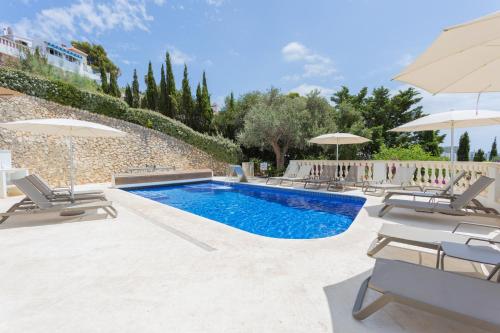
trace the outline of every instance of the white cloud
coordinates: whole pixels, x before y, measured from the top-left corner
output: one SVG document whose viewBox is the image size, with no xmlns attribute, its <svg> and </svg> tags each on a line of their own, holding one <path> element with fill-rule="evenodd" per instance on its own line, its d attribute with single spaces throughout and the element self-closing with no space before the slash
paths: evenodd
<svg viewBox="0 0 500 333">
<path fill-rule="evenodd" d="M 160 6 L 164 5 L 166 1 L 164 0 L 153 0 L 153 1 L 156 5 Z"/>
<path fill-rule="evenodd" d="M 206 0 L 206 3 L 213 6 L 217 6 L 217 7 L 222 5 L 225 1 L 226 0 Z"/>
<path fill-rule="evenodd" d="M 176 47 L 171 45 L 167 45 L 166 49 L 170 54 L 171 61 L 173 65 L 182 65 L 186 64 L 195 60 L 195 57 L 186 53 L 182 51 Z M 163 56 L 162 54 L 162 58 L 163 60 Z"/>
<path fill-rule="evenodd" d="M 55 7 L 43 9 L 37 13 L 34 18 L 24 18 L 12 25 L 16 33 L 28 37 L 38 37 L 48 39 L 55 42 L 65 39 L 81 39 L 83 33 L 90 34 L 98 34 L 107 31 L 117 29 L 128 31 L 135 29 L 139 29 L 144 31 L 148 31 L 148 22 L 153 20 L 153 17 L 148 14 L 145 0 L 127 0 L 89 1 L 82 0 L 67 6 Z"/>
<path fill-rule="evenodd" d="M 301 85 L 289 90 L 289 92 L 294 92 L 299 93 L 299 94 L 304 96 L 311 92 L 311 91 L 316 90 L 320 91 L 320 95 L 327 98 L 331 96 L 335 91 L 335 89 L 327 88 L 322 86 L 316 85 L 305 84 L 301 84 Z"/>
<path fill-rule="evenodd" d="M 281 52 L 286 62 L 300 62 L 304 63 L 303 68 L 303 72 L 301 75 L 295 74 L 284 76 L 291 80 L 297 80 L 301 77 L 305 78 L 318 77 L 325 77 L 330 76 L 337 72 L 332 60 L 328 57 L 319 54 L 314 52 L 299 42 L 290 42 L 282 48 Z"/>
</svg>

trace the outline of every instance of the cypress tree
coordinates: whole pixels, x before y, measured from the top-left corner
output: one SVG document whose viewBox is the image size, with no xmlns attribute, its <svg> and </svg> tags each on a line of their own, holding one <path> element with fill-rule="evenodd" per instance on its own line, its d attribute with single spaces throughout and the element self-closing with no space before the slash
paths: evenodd
<svg viewBox="0 0 500 333">
<path fill-rule="evenodd" d="M 117 97 L 121 97 L 121 92 L 118 85 L 117 80 L 116 73 L 115 71 L 111 71 L 110 74 L 110 83 L 108 88 L 109 90 L 108 94 Z"/>
<path fill-rule="evenodd" d="M 199 83 L 198 83 L 196 91 L 196 99 L 192 120 L 192 128 L 198 131 L 202 130 L 202 123 L 203 101 L 203 96 L 201 87 Z"/>
<path fill-rule="evenodd" d="M 211 105 L 210 96 L 208 90 L 207 82 L 205 72 L 203 72 L 202 83 L 202 92 L 201 90 L 202 95 L 201 118 L 201 122 L 200 127 L 201 131 L 205 132 L 209 132 L 210 130 L 213 118 L 213 111 Z"/>
<path fill-rule="evenodd" d="M 109 90 L 109 88 L 107 78 L 107 74 L 105 69 L 103 65 L 101 64 L 99 69 L 100 69 L 101 88 L 103 92 L 103 93 L 108 94 Z"/>
<path fill-rule="evenodd" d="M 470 141 L 469 137 L 468 132 L 465 132 L 464 134 L 460 136 L 458 149 L 457 152 L 457 160 L 460 161 L 469 161 L 470 147 Z"/>
<path fill-rule="evenodd" d="M 180 102 L 181 112 L 181 120 L 186 124 L 191 127 L 193 127 L 193 121 L 192 123 L 193 113 L 193 101 L 190 87 L 189 83 L 187 66 L 188 65 L 184 64 L 184 68 L 182 84 L 181 103 Z"/>
<path fill-rule="evenodd" d="M 493 141 L 490 153 L 490 161 L 493 161 L 498 156 L 497 147 L 496 136 Z"/>
<path fill-rule="evenodd" d="M 166 58 L 166 115 L 172 118 L 176 118 L 178 114 L 178 109 L 177 105 L 178 105 L 176 98 L 177 94 L 175 83 L 174 75 L 172 70 L 172 66 L 169 53 L 167 51 Z"/>
<path fill-rule="evenodd" d="M 125 90 L 125 94 L 124 98 L 125 102 L 130 106 L 128 107 L 133 107 L 133 97 L 131 88 L 129 84 L 127 84 Z"/>
<path fill-rule="evenodd" d="M 167 85 L 165 76 L 165 72 L 163 64 L 162 63 L 161 72 L 161 77 L 159 90 L 160 90 L 159 98 L 158 107 L 159 112 L 165 115 L 168 115 L 167 110 Z"/>
<path fill-rule="evenodd" d="M 153 110 L 157 110 L 158 104 L 158 89 L 155 80 L 152 67 L 151 61 L 150 60 L 148 67 L 148 72 L 145 78 L 146 88 L 145 96 L 146 98 L 147 104 L 147 108 Z"/>
<path fill-rule="evenodd" d="M 137 108 L 139 108 L 141 100 L 139 86 L 138 78 L 136 69 L 134 69 L 133 79 L 132 86 L 131 91 L 132 89 L 132 107 Z"/>
<path fill-rule="evenodd" d="M 478 149 L 478 150 L 474 155 L 473 161 L 478 162 L 482 162 L 486 160 L 485 156 L 485 152 L 481 149 Z"/>
<path fill-rule="evenodd" d="M 148 101 L 146 95 L 144 95 L 140 97 L 140 108 L 143 109 L 147 109 L 148 107 Z"/>
</svg>

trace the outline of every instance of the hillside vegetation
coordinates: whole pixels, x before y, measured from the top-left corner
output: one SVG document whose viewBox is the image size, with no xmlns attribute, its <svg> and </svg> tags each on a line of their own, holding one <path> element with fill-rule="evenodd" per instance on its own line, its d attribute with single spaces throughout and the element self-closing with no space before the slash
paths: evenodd
<svg viewBox="0 0 500 333">
<path fill-rule="evenodd" d="M 65 82 L 44 78 L 18 70 L 0 67 L 0 86 L 43 99 L 65 105 L 123 120 L 156 130 L 192 145 L 206 152 L 219 160 L 230 163 L 236 163 L 241 157 L 241 151 L 238 145 L 227 139 L 200 133 L 176 120 L 167 117 L 157 112 L 143 109 L 131 108 L 120 99 L 107 95 L 83 90 Z"/>
</svg>

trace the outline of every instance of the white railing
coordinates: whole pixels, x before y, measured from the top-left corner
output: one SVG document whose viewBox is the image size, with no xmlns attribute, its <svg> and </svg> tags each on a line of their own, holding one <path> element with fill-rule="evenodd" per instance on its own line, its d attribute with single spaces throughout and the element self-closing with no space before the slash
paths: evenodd
<svg viewBox="0 0 500 333">
<path fill-rule="evenodd" d="M 373 180 L 392 179 L 396 173 L 398 167 L 415 167 L 416 171 L 415 175 L 411 181 L 413 185 L 426 186 L 435 186 L 444 187 L 449 183 L 451 163 L 448 161 L 390 161 L 368 160 L 338 160 L 337 176 L 341 178 L 346 176 L 350 166 L 360 166 L 364 167 L 364 172 L 361 172 L 360 179 L 365 180 Z M 473 183 L 482 175 L 488 176 L 496 179 L 500 179 L 500 163 L 486 162 L 455 162 L 455 175 L 462 171 L 466 171 L 466 176 L 461 179 L 454 189 L 457 193 L 463 192 L 469 185 Z M 291 161 L 301 165 L 305 164 L 313 166 L 311 174 L 314 178 L 320 175 L 324 165 L 337 165 L 336 160 L 297 160 Z M 500 203 L 500 181 L 496 181 L 480 195 L 485 199 L 490 202 Z"/>
<path fill-rule="evenodd" d="M 2 37 L 0 35 L 0 53 L 2 53 L 18 58 L 22 55 L 27 53 L 29 49 L 28 47 L 21 44 L 13 41 L 8 38 Z"/>
</svg>

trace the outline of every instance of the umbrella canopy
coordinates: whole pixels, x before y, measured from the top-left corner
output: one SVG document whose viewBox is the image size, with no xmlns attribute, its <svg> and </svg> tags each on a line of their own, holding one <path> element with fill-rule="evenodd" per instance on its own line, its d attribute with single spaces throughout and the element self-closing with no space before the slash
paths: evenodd
<svg viewBox="0 0 500 333">
<path fill-rule="evenodd" d="M 419 87 L 433 94 L 442 93 L 467 93 L 500 92 L 500 11 L 469 22 L 446 28 L 428 49 L 393 79 Z"/>
<path fill-rule="evenodd" d="M 52 119 L 37 119 L 17 121 L 4 123 L 0 123 L 0 127 L 12 130 L 25 131 L 35 134 L 41 134 L 62 136 L 75 137 L 118 137 L 125 136 L 126 133 L 111 127 L 91 122 L 71 119 L 50 118 Z"/>
<path fill-rule="evenodd" d="M 451 169 L 450 173 L 451 183 L 454 183 L 454 164 L 455 160 L 454 145 L 454 128 L 465 128 L 479 126 L 500 125 L 500 112 L 487 110 L 457 110 L 447 112 L 432 114 L 415 120 L 390 130 L 394 132 L 409 132 L 447 129 L 451 129 L 451 147 L 450 151 L 451 161 Z M 453 194 L 453 185 L 451 189 L 451 194 Z"/>
<path fill-rule="evenodd" d="M 359 136 L 348 133 L 330 133 L 315 137 L 309 140 L 309 142 L 319 144 L 336 144 L 340 145 L 347 144 L 359 144 L 364 143 L 370 141 L 369 139 Z"/>
<path fill-rule="evenodd" d="M 10 130 L 25 131 L 35 134 L 41 134 L 62 136 L 69 137 L 70 174 L 71 198 L 74 199 L 74 155 L 72 137 L 121 137 L 126 135 L 126 133 L 108 126 L 90 122 L 72 119 L 64 119 L 54 118 L 52 119 L 37 119 L 0 123 L 0 127 L 5 128 Z"/>
<path fill-rule="evenodd" d="M 338 168 L 339 150 L 339 145 L 352 144 L 359 144 L 372 141 L 363 137 L 348 133 L 340 133 L 331 133 L 318 136 L 313 138 L 309 140 L 310 143 L 323 144 L 336 144 L 336 157 L 337 165 L 336 169 Z"/>
<path fill-rule="evenodd" d="M 480 110 L 456 110 L 452 111 L 432 114 L 415 120 L 390 130 L 394 132 L 406 132 L 423 131 L 438 130 L 456 128 L 465 128 L 479 126 L 483 126 L 500 125 L 500 111 Z"/>
</svg>

